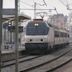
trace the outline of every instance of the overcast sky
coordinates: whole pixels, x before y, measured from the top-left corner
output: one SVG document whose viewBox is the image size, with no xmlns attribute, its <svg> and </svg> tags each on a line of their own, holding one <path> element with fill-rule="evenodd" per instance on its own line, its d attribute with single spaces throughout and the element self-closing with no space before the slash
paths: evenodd
<svg viewBox="0 0 72 72">
<path fill-rule="evenodd" d="M 69 3 L 71 6 L 72 0 L 61 0 L 59 1 L 59 0 L 45 0 L 45 2 L 46 2 L 47 6 L 41 6 L 39 4 L 41 4 L 41 5 L 44 4 L 43 0 L 19 0 L 20 1 L 19 4 L 21 5 L 19 6 L 21 9 L 24 9 L 25 8 L 25 9 L 29 9 L 30 8 L 30 9 L 33 9 L 35 7 L 33 6 L 34 5 L 34 2 L 40 3 L 36 5 L 36 8 L 40 8 L 41 9 L 41 8 L 46 8 L 46 9 L 54 9 L 56 7 L 57 10 L 58 11 L 58 13 L 63 13 L 64 15 L 68 15 L 69 12 L 65 6 L 66 4 Z M 3 8 L 15 8 L 15 0 L 3 0 Z M 34 13 L 33 13 L 33 10 L 20 10 L 20 12 L 23 12 L 25 14 L 29 15 L 29 16 L 33 16 Z M 50 12 L 46 10 L 46 11 L 43 11 L 44 12 L 50 13 L 53 14 L 53 13 L 56 13 L 56 11 L 53 10 L 52 12 Z M 62 1 L 60 2 L 60 1 Z M 61 2 L 63 2 L 61 3 Z M 64 3 L 62 4 L 62 3 Z M 67 1 L 68 1 L 68 2 Z M 63 5 L 64 4 L 64 5 Z M 39 11 L 38 11 L 39 12 Z M 41 12 L 41 11 L 40 12 Z"/>
</svg>

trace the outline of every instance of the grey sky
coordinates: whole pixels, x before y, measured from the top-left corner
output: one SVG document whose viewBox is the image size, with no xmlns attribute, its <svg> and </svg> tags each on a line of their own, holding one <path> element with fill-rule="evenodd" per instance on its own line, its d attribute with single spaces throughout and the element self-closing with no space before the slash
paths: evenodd
<svg viewBox="0 0 72 72">
<path fill-rule="evenodd" d="M 45 0 L 47 4 L 47 8 L 46 6 L 39 6 L 41 5 L 37 4 L 36 8 L 43 8 L 54 9 L 54 7 L 56 7 L 58 12 L 59 13 L 63 13 L 64 15 L 68 15 L 69 12 L 63 4 L 67 5 L 65 4 L 69 3 L 71 6 L 70 2 L 71 4 L 72 2 L 71 0 L 61 0 L 61 2 L 58 0 Z M 43 0 L 18 0 L 20 1 L 19 5 L 20 3 L 20 8 L 24 9 L 22 8 L 30 9 L 28 8 L 32 9 L 34 7 L 30 7 L 35 4 L 32 2 L 38 2 L 36 3 L 44 4 Z M 15 7 L 14 3 L 15 5 L 14 1 L 16 0 L 3 0 L 3 8 L 14 8 Z M 33 11 L 27 10 L 21 10 L 19 11 L 23 12 L 28 15 L 31 16 L 33 15 Z M 51 12 L 52 14 L 57 12 L 54 11 Z M 64 4 L 61 3 L 62 1 L 63 3 Z M 47 13 L 49 12 L 47 11 L 46 11 Z M 68 1 L 68 2 L 67 3 L 67 1 Z"/>
</svg>

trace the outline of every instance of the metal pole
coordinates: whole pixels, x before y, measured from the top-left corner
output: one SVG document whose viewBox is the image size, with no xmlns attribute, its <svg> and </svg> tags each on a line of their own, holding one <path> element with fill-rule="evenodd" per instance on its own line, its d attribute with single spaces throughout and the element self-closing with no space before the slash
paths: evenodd
<svg viewBox="0 0 72 72">
<path fill-rule="evenodd" d="M 36 19 L 36 2 L 34 2 L 34 19 Z"/>
<path fill-rule="evenodd" d="M 2 0 L 0 0 L 0 72 L 1 72 L 1 63 L 2 65 L 1 56 L 1 52 L 2 40 L 2 4 L 3 6 L 2 2 L 3 4 Z"/>
<path fill-rule="evenodd" d="M 15 49 L 16 61 L 15 68 L 15 72 L 19 72 L 18 67 L 18 0 L 15 0 Z"/>
</svg>

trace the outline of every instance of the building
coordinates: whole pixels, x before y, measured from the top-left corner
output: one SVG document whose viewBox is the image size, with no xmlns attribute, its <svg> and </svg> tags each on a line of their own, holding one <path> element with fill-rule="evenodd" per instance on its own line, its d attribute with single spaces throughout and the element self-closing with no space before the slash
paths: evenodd
<svg viewBox="0 0 72 72">
<path fill-rule="evenodd" d="M 65 27 L 67 20 L 67 16 L 65 16 L 62 14 L 55 14 L 52 16 L 50 16 L 49 23 L 59 28 L 65 28 L 66 26 Z"/>
</svg>

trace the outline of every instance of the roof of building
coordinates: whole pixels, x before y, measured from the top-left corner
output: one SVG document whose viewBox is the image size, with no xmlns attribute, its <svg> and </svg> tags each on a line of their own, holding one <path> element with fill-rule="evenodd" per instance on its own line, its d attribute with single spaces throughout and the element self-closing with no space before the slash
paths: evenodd
<svg viewBox="0 0 72 72">
<path fill-rule="evenodd" d="M 11 19 L 11 21 L 14 21 L 15 20 L 15 16 L 14 15 L 6 16 L 8 15 L 3 15 L 2 21 L 6 21 Z M 31 17 L 24 15 L 25 16 L 19 15 L 18 16 L 19 21 L 23 20 L 27 20 L 25 19 L 30 20 L 31 18 Z"/>
</svg>

